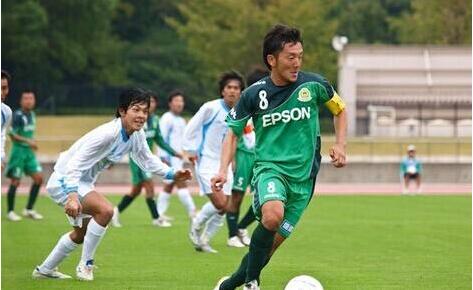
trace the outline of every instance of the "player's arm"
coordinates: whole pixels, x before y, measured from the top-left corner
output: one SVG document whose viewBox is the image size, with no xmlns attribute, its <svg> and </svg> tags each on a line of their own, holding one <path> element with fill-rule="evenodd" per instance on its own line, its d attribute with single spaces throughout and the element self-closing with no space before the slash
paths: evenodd
<svg viewBox="0 0 473 290">
<path fill-rule="evenodd" d="M 114 139 L 113 134 L 110 134 L 111 130 L 108 128 L 95 129 L 84 136 L 84 143 L 72 157 L 68 162 L 65 175 L 63 191 L 68 195 L 64 210 L 66 214 L 75 218 L 80 214 L 82 209 L 77 191 L 80 179 L 84 171 L 88 170 L 102 159 L 107 152 L 106 151 L 111 145 Z"/>
<path fill-rule="evenodd" d="M 320 92 L 320 99 L 331 113 L 334 115 L 334 123 L 335 135 L 336 139 L 334 144 L 329 151 L 329 156 L 330 154 L 332 164 L 338 168 L 342 167 L 346 165 L 346 145 L 347 123 L 347 118 L 346 105 L 337 93 L 329 83 L 324 79 L 322 79 L 321 82 L 323 89 L 319 86 Z"/>
<path fill-rule="evenodd" d="M 227 134 L 223 141 L 220 164 L 219 173 L 211 179 L 211 183 L 212 191 L 215 193 L 221 192 L 226 181 L 229 166 L 234 158 L 236 150 L 238 139 L 241 138 L 244 129 L 251 115 L 251 106 L 248 97 L 243 93 L 240 100 L 234 108 L 232 108 L 227 116 L 226 121 L 229 127 Z"/>
<path fill-rule="evenodd" d="M 159 147 L 171 155 L 174 156 L 181 158 L 182 158 L 181 154 L 180 154 L 173 149 L 164 139 L 161 133 L 160 127 L 158 126 L 156 130 L 156 133 L 154 141 Z"/>
<path fill-rule="evenodd" d="M 202 132 L 204 124 L 210 120 L 212 116 L 212 108 L 206 102 L 191 119 L 186 126 L 183 136 L 182 148 L 186 156 L 184 156 L 192 162 L 196 162 L 198 147 L 201 141 L 202 136 Z"/>
<path fill-rule="evenodd" d="M 151 172 L 162 177 L 166 179 L 172 179 L 176 181 L 183 181 L 191 179 L 192 175 L 189 169 L 175 171 L 170 167 L 163 163 L 160 158 L 152 153 L 147 144 L 145 134 L 143 130 L 138 131 L 140 132 L 136 132 L 137 138 L 132 139 L 132 149 L 130 155 L 132 159 L 142 170 L 146 171 Z"/>
</svg>

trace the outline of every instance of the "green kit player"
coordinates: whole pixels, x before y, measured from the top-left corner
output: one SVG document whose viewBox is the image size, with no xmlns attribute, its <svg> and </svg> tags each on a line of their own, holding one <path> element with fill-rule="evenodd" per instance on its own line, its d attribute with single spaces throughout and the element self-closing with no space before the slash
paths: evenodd
<svg viewBox="0 0 473 290">
<path fill-rule="evenodd" d="M 124 196 L 118 206 L 114 208 L 114 214 L 112 220 L 112 225 L 115 227 L 121 227 L 121 224 L 119 220 L 119 214 L 125 210 L 141 192 L 144 187 L 146 194 L 146 202 L 152 218 L 152 224 L 156 226 L 165 227 L 171 226 L 168 221 L 159 218 L 155 199 L 154 184 L 152 180 L 152 173 L 140 169 L 136 163 L 130 158 L 129 164 L 132 178 L 132 189 L 130 193 Z M 150 100 L 149 115 L 144 127 L 149 148 L 153 151 L 154 143 L 171 155 L 182 159 L 182 154 L 176 152 L 164 141 L 159 128 L 159 117 L 155 112 L 157 107 L 158 101 L 156 94 L 150 92 Z"/>
<path fill-rule="evenodd" d="M 7 168 L 7 176 L 11 181 L 7 196 L 7 218 L 12 221 L 18 221 L 22 219 L 14 211 L 14 204 L 16 191 L 21 179 L 24 174 L 29 175 L 33 180 L 28 201 L 26 207 L 23 212 L 23 216 L 38 220 L 43 219 L 42 215 L 36 212 L 33 208 L 43 181 L 42 174 L 42 168 L 36 157 L 35 151 L 39 148 L 34 140 L 36 128 L 36 118 L 33 110 L 35 106 L 35 94 L 31 91 L 27 90 L 22 92 L 20 100 L 20 109 L 14 112 L 12 119 L 12 123 L 11 130 L 9 134 L 12 140 L 12 148 L 10 154 L 9 162 Z"/>
<path fill-rule="evenodd" d="M 252 235 L 248 254 L 245 255 L 238 269 L 232 276 L 221 279 L 216 289 L 233 289 L 245 283 L 244 289 L 259 289 L 259 279 L 261 271 L 279 246 L 295 229 L 299 220 L 312 197 L 317 173 L 320 167 L 320 152 L 319 105 L 323 104 L 333 113 L 336 137 L 336 141 L 329 152 L 334 167 L 342 167 L 346 164 L 345 155 L 346 116 L 345 105 L 329 83 L 319 75 L 301 71 L 303 49 L 301 36 L 298 29 L 276 24 L 265 36 L 263 44 L 263 60 L 271 72 L 269 77 L 264 78 L 246 89 L 236 107 L 230 111 L 227 120 L 230 129 L 224 141 L 219 174 L 212 179 L 212 191 L 221 194 L 221 189 L 226 180 L 226 171 L 234 155 L 237 142 L 249 118 L 253 119 L 256 136 L 254 176 L 252 182 L 255 189 L 253 208 L 259 222 Z"/>
</svg>

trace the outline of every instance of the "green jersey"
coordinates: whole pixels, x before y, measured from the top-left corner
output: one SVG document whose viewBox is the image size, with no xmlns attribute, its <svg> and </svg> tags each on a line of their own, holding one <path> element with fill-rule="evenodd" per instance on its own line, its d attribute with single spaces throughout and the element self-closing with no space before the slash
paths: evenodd
<svg viewBox="0 0 473 290">
<path fill-rule="evenodd" d="M 249 118 L 252 117 L 256 135 L 255 158 L 255 167 L 254 172 L 256 176 L 267 169 L 275 170 L 289 179 L 296 182 L 304 181 L 315 177 L 319 166 L 317 159 L 320 150 L 318 140 L 320 135 L 319 122 L 319 105 L 326 103 L 336 95 L 331 85 L 321 76 L 313 73 L 299 72 L 297 81 L 286 86 L 276 86 L 269 77 L 265 77 L 243 91 L 239 102 L 229 113 L 227 120 L 230 129 L 240 138 Z"/>
<path fill-rule="evenodd" d="M 36 119 L 34 111 L 26 112 L 18 110 L 13 113 L 12 122 L 10 134 L 14 134 L 29 139 L 33 139 L 35 135 L 36 127 Z M 12 141 L 14 146 L 30 147 L 27 143 L 20 141 Z"/>
<path fill-rule="evenodd" d="M 155 114 L 151 114 L 148 118 L 144 128 L 147 140 L 148 145 L 151 150 L 153 149 L 153 143 L 155 143 L 161 148 L 167 152 L 171 155 L 175 156 L 176 152 L 171 148 L 169 144 L 165 142 L 161 134 L 161 132 L 159 126 L 159 117 Z"/>
</svg>

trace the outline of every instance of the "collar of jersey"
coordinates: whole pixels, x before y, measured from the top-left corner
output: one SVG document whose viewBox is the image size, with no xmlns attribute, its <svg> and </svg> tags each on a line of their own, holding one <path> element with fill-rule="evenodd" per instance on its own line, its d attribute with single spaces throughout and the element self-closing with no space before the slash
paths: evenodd
<svg viewBox="0 0 473 290">
<path fill-rule="evenodd" d="M 122 138 L 123 141 L 126 142 L 128 141 L 130 137 L 127 134 L 124 127 L 122 126 L 121 130 L 120 130 Z"/>
<path fill-rule="evenodd" d="M 223 108 L 224 108 L 226 112 L 229 112 L 231 108 L 225 103 L 223 99 L 220 99 L 221 104 Z"/>
</svg>

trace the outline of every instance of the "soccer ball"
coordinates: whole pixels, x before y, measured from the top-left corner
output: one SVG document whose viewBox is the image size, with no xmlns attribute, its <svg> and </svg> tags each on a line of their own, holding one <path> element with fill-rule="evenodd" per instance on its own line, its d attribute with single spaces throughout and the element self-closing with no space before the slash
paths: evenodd
<svg viewBox="0 0 473 290">
<path fill-rule="evenodd" d="M 301 275 L 295 277 L 289 281 L 284 290 L 323 290 L 323 287 L 319 281 L 312 277 L 307 275 Z"/>
</svg>

